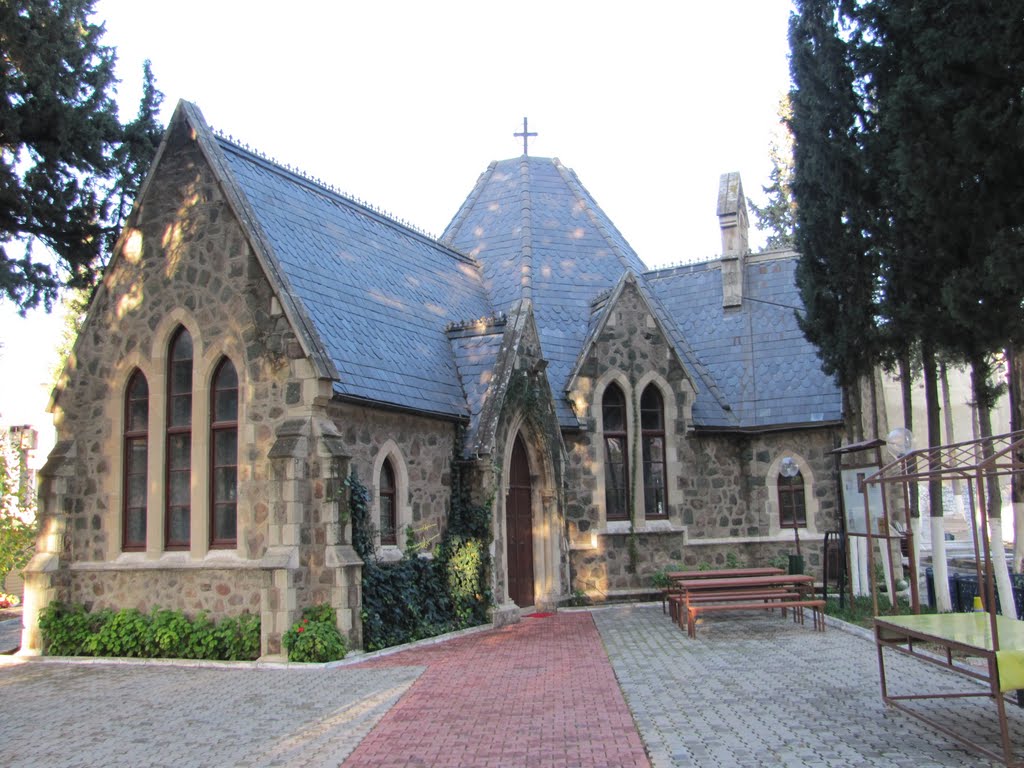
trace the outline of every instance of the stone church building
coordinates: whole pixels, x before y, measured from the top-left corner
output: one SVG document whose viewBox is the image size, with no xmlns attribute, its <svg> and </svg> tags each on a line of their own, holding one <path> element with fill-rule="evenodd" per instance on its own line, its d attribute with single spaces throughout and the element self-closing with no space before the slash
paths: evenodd
<svg viewBox="0 0 1024 768">
<path fill-rule="evenodd" d="M 178 105 L 50 404 L 59 437 L 39 481 L 42 535 L 27 573 L 25 650 L 38 650 L 37 611 L 52 599 L 103 607 L 171 608 L 218 617 L 249 611 L 261 615 L 263 654 L 281 653 L 281 636 L 304 606 L 327 601 L 337 609 L 341 630 L 358 646 L 361 562 L 349 543 L 344 480 L 353 470 L 370 490 L 380 558 L 400 558 L 409 536 L 427 544 L 445 528 L 455 463 L 493 513 L 494 621 L 514 621 L 525 607 L 552 608 L 580 591 L 596 601 L 650 593 L 652 573 L 670 564 L 723 564 L 728 553 L 752 565 L 792 552 L 795 522 L 809 567 L 819 571 L 823 532 L 839 525 L 832 451 L 842 430 L 841 396 L 795 325 L 794 252 L 749 253 L 745 202 L 738 174 L 723 175 L 717 204 L 724 252 L 718 260 L 650 271 L 575 174 L 557 160 L 524 155 L 487 166 L 440 239 L 434 239 L 211 132 L 195 105 Z M 795 478 L 779 474 L 786 456 L 800 468 Z"/>
</svg>

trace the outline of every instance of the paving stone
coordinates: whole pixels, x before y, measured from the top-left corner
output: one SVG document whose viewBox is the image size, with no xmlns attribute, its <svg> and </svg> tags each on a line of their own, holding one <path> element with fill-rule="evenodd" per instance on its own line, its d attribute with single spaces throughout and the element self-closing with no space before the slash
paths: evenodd
<svg viewBox="0 0 1024 768">
<path fill-rule="evenodd" d="M 690 639 L 663 616 L 658 603 L 598 608 L 593 614 L 654 766 L 689 766 L 714 757 L 720 765 L 849 765 L 978 766 L 990 763 L 960 748 L 955 742 L 902 713 L 888 710 L 881 701 L 875 645 L 863 636 L 831 628 L 823 634 L 771 615 L 719 614 L 706 623 L 697 639 Z M 987 699 L 923 702 L 921 706 L 979 739 L 998 737 L 994 706 Z M 890 691 L 937 690 L 942 685 L 961 690 L 971 682 L 916 660 L 886 655 Z M 1024 747 L 1024 715 L 1015 707 L 1008 707 L 1016 743 Z M 672 731 L 692 735 L 684 741 L 669 741 L 664 734 Z M 658 728 L 646 727 L 657 718 Z"/>
<path fill-rule="evenodd" d="M 718 614 L 691 640 L 661 614 L 660 604 L 636 604 L 572 611 L 337 666 L 190 665 L 186 663 L 116 663 L 7 660 L 0 668 L 0 729 L 4 765 L 70 768 L 112 764 L 157 766 L 436 766 L 651 766 L 661 767 L 860 766 L 934 768 L 989 765 L 945 736 L 881 703 L 875 647 L 868 637 L 831 627 L 823 634 L 771 615 Z M 886 664 L 892 691 L 960 689 L 970 681 L 912 659 L 894 657 Z M 920 703 L 924 709 L 979 738 L 995 738 L 994 706 L 984 699 Z M 1024 748 L 1024 713 L 1010 706 L 1015 743 Z"/>
</svg>

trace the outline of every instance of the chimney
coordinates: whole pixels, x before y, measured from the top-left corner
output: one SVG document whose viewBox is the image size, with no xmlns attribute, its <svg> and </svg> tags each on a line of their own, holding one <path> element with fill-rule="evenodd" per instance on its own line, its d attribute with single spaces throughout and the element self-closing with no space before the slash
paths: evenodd
<svg viewBox="0 0 1024 768">
<path fill-rule="evenodd" d="M 744 257 L 749 250 L 748 239 L 748 218 L 746 204 L 739 173 L 733 172 L 721 175 L 717 211 L 720 223 L 722 246 L 721 266 L 723 287 L 723 308 L 736 307 L 742 305 L 743 291 Z"/>
</svg>

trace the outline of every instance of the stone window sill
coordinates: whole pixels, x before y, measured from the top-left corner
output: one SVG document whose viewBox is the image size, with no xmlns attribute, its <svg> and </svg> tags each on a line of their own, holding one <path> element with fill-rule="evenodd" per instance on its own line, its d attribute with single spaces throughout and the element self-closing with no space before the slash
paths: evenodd
<svg viewBox="0 0 1024 768">
<path fill-rule="evenodd" d="M 636 527 L 635 533 L 639 535 L 646 534 L 684 533 L 687 527 L 678 525 L 667 519 L 641 521 Z M 626 535 L 630 533 L 630 523 L 626 521 L 612 521 L 606 523 L 605 529 L 597 531 L 598 535 Z"/>
<path fill-rule="evenodd" d="M 150 559 L 146 552 L 137 552 L 121 553 L 115 561 L 93 562 L 74 562 L 69 565 L 72 570 L 87 571 L 160 570 L 211 570 L 224 569 L 229 570 L 258 569 L 262 567 L 261 560 L 242 559 L 234 550 L 210 550 L 203 559 L 191 559 L 189 552 L 163 552 L 156 558 Z"/>
</svg>

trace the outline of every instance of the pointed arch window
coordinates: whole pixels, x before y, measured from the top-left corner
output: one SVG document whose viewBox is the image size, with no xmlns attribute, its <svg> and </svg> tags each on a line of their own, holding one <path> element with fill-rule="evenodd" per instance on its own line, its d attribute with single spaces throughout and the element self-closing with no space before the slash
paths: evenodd
<svg viewBox="0 0 1024 768">
<path fill-rule="evenodd" d="M 210 451 L 211 455 L 210 472 L 210 546 L 227 548 L 237 546 L 237 473 L 239 396 L 237 372 L 232 362 L 225 357 L 221 360 L 215 372 L 211 394 L 210 415 Z"/>
<path fill-rule="evenodd" d="M 124 551 L 140 551 L 146 548 L 147 512 L 148 417 L 149 393 L 147 379 L 137 368 L 131 376 L 126 389 L 123 442 L 124 459 L 123 492 L 122 547 Z"/>
<path fill-rule="evenodd" d="M 628 501 L 628 492 L 629 484 L 627 426 L 625 397 L 620 387 L 613 383 L 605 391 L 602 401 L 603 433 L 605 456 L 606 520 L 625 520 L 629 518 Z"/>
<path fill-rule="evenodd" d="M 806 512 L 804 479 L 799 469 L 794 477 L 787 477 L 780 473 L 777 481 L 780 527 L 806 527 Z"/>
<path fill-rule="evenodd" d="M 190 542 L 191 488 L 191 435 L 193 360 L 193 346 L 191 336 L 185 328 L 181 327 L 173 335 L 169 348 L 166 450 L 166 494 L 165 549 L 188 549 Z"/>
<path fill-rule="evenodd" d="M 641 433 L 644 491 L 645 518 L 663 518 L 667 516 L 667 500 L 665 450 L 665 424 L 663 400 L 660 392 L 656 386 L 652 384 L 646 387 L 641 397 Z"/>
<path fill-rule="evenodd" d="M 380 545 L 397 545 L 396 487 L 395 476 L 390 458 L 386 458 L 381 467 L 378 488 L 380 515 Z"/>
</svg>

